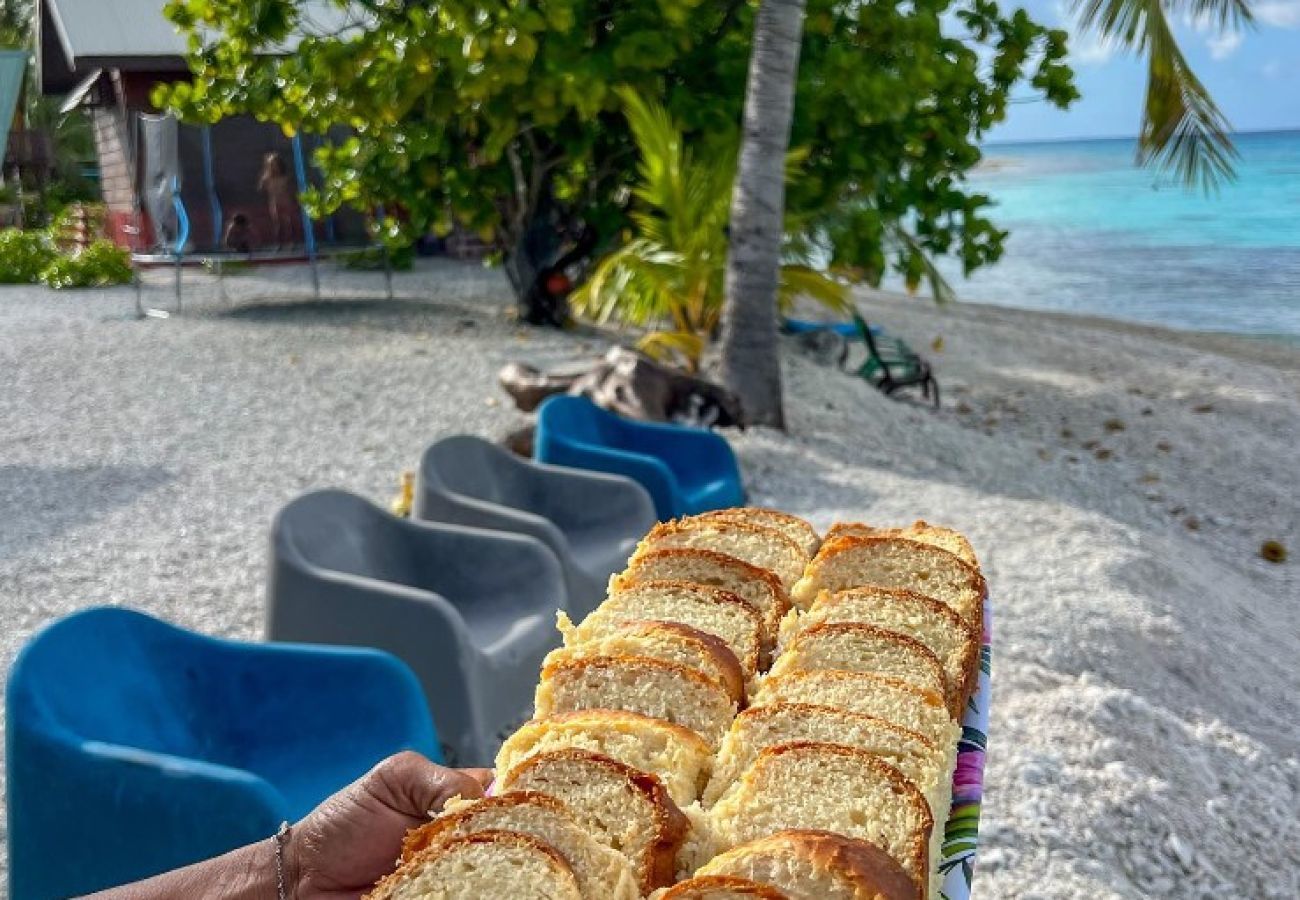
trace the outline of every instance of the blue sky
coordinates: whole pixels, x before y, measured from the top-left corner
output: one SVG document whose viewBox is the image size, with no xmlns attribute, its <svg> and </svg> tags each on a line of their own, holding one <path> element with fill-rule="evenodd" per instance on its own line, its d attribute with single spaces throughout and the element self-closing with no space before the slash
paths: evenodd
<svg viewBox="0 0 1300 900">
<path fill-rule="evenodd" d="M 1224 35 L 1184 18 L 1177 22 L 1177 37 L 1195 72 L 1209 88 L 1236 130 L 1300 128 L 1300 0 L 1257 0 L 1251 4 L 1256 18 L 1255 26 L 1235 34 Z M 1039 22 L 1067 28 L 1071 35 L 1071 60 L 1083 98 L 1064 113 L 1039 102 L 1013 105 L 1007 120 L 989 134 L 990 141 L 1045 140 L 1090 137 L 1132 136 L 1137 132 L 1146 73 L 1142 61 L 1075 28 L 1072 12 L 1079 0 L 1021 0 L 1021 4 Z"/>
</svg>

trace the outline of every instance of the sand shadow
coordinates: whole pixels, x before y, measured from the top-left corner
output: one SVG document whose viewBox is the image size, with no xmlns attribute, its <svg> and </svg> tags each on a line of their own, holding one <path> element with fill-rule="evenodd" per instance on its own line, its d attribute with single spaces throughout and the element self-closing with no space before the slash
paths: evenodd
<svg viewBox="0 0 1300 900">
<path fill-rule="evenodd" d="M 174 480 L 174 474 L 161 467 L 134 465 L 72 467 L 20 465 L 0 465 L 0 497 L 6 512 L 0 519 L 0 557 L 31 551 L 69 531 L 101 517 Z"/>
</svg>

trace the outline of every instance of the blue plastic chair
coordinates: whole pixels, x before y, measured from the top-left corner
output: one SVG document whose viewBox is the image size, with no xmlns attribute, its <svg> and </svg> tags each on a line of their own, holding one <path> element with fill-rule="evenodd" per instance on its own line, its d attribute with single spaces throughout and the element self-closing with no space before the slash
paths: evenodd
<svg viewBox="0 0 1300 900">
<path fill-rule="evenodd" d="M 829 331 L 851 341 L 862 341 L 863 337 L 856 322 L 852 321 L 832 322 L 785 318 L 782 322 L 782 328 L 787 334 L 798 335 L 807 334 L 822 331 Z M 883 333 L 879 326 L 872 325 L 869 332 L 873 335 L 879 335 Z"/>
<path fill-rule="evenodd" d="M 725 438 L 704 429 L 669 424 L 647 423 L 625 419 L 600 408 L 585 397 L 558 395 L 546 399 L 539 409 L 534 454 L 537 461 L 627 476 L 640 483 L 652 497 L 659 520 L 744 504 L 745 495 L 736 458 Z"/>
<path fill-rule="evenodd" d="M 411 748 L 439 760 L 437 740 L 420 687 L 411 672 L 392 656 L 372 650 L 250 644 L 200 636 L 124 608 L 95 608 L 60 619 L 35 636 L 15 660 L 7 689 L 7 763 L 10 896 L 15 900 L 44 900 L 82 894 L 133 881 L 216 855 L 272 835 L 282 820 L 294 821 L 388 755 Z"/>
</svg>

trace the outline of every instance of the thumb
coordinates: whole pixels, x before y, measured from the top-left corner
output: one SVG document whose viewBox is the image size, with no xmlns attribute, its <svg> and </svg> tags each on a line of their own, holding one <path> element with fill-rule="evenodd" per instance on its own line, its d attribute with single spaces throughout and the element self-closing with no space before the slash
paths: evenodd
<svg viewBox="0 0 1300 900">
<path fill-rule="evenodd" d="M 446 802 L 456 796 L 472 800 L 484 795 L 484 785 L 469 774 L 436 764 L 418 753 L 407 751 L 383 760 L 363 780 L 364 788 L 395 811 L 412 818 L 422 819 L 441 810 Z"/>
</svg>

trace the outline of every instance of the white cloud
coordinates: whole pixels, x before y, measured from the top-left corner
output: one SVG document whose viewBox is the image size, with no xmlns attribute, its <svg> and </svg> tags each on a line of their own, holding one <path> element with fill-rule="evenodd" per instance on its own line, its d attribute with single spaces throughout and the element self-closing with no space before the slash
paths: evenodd
<svg viewBox="0 0 1300 900">
<path fill-rule="evenodd" d="M 1267 0 L 1252 7 L 1252 12 L 1256 21 L 1263 24 L 1287 29 L 1300 27 L 1300 0 Z"/>
<path fill-rule="evenodd" d="M 1220 35 L 1209 38 L 1206 42 L 1212 59 L 1217 60 L 1227 59 L 1240 47 L 1243 41 L 1243 36 L 1238 32 L 1226 32 Z"/>
<path fill-rule="evenodd" d="M 1111 40 L 1099 37 L 1095 34 L 1090 32 L 1072 34 L 1070 40 L 1070 62 L 1082 65 L 1102 65 L 1108 62 L 1116 53 L 1117 45 Z"/>
</svg>

